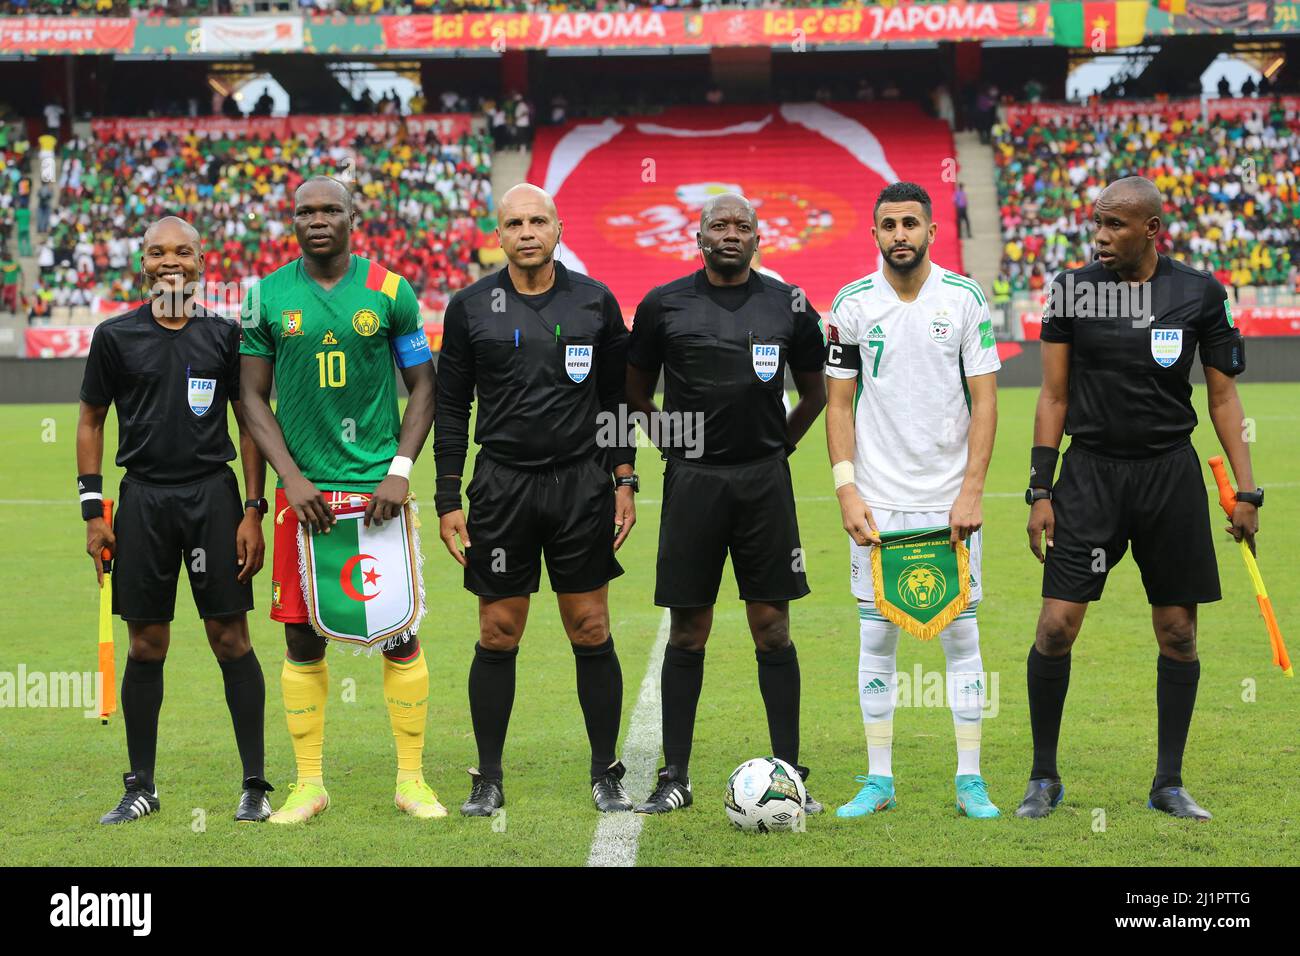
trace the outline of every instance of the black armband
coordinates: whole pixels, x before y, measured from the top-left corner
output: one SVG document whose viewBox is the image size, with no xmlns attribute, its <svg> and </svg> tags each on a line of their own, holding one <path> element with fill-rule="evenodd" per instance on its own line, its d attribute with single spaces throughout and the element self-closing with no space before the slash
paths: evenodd
<svg viewBox="0 0 1300 956">
<path fill-rule="evenodd" d="M 1246 366 L 1245 357 L 1244 338 L 1238 330 L 1234 340 L 1214 346 L 1201 346 L 1201 358 L 1203 365 L 1214 368 L 1224 374 L 1235 377 L 1243 372 Z"/>
<path fill-rule="evenodd" d="M 1032 446 L 1031 451 L 1031 463 L 1029 475 L 1029 488 L 1051 489 L 1054 483 L 1055 470 L 1059 456 L 1058 449 L 1047 446 Z"/>
<path fill-rule="evenodd" d="M 96 474 L 78 475 L 78 489 L 83 520 L 87 521 L 103 516 L 103 482 L 102 475 Z"/>
<path fill-rule="evenodd" d="M 435 508 L 439 518 L 445 514 L 462 509 L 461 494 L 461 476 L 453 477 L 438 477 L 435 481 Z"/>
</svg>

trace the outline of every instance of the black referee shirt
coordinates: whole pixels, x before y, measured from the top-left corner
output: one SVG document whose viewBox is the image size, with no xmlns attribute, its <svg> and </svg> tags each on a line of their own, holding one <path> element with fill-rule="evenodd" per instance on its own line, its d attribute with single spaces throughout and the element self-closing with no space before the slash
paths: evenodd
<svg viewBox="0 0 1300 956">
<path fill-rule="evenodd" d="M 747 283 L 733 287 L 713 286 L 703 269 L 651 290 L 638 306 L 630 339 L 628 363 L 656 376 L 662 366 L 665 374 L 664 410 L 672 424 L 680 420 L 672 413 L 703 414 L 702 455 L 692 459 L 707 464 L 737 464 L 766 457 L 786 449 L 785 368 L 801 372 L 821 371 L 826 356 L 817 312 L 793 287 L 752 269 Z M 673 434 L 661 443 L 665 455 L 685 459 L 686 452 L 674 426 Z"/>
<path fill-rule="evenodd" d="M 237 456 L 228 432 L 226 402 L 239 399 L 239 324 L 202 310 L 177 331 L 165 328 L 154 319 L 149 301 L 133 311 L 104 321 L 94 331 L 80 394 L 81 400 L 98 408 L 116 404 L 119 428 L 116 462 L 130 477 L 156 484 L 183 484 L 214 473 Z"/>
<path fill-rule="evenodd" d="M 1060 274 L 1053 282 L 1048 307 L 1043 319 L 1041 340 L 1071 345 L 1066 431 L 1079 446 L 1103 456 L 1128 459 L 1157 457 L 1187 441 L 1198 421 L 1191 402 L 1190 370 L 1199 347 L 1202 364 L 1209 364 L 1214 350 L 1239 342 L 1239 333 L 1233 324 L 1224 286 L 1211 275 L 1160 255 L 1155 275 L 1140 287 L 1123 282 L 1098 262 Z M 1151 322 L 1143 314 L 1143 304 L 1149 303 Z"/>
<path fill-rule="evenodd" d="M 525 296 L 515 290 L 507 268 L 485 277 L 453 296 L 445 312 L 443 338 L 437 371 L 434 451 L 437 476 L 464 475 L 470 410 L 477 389 L 478 407 L 474 438 L 486 455 L 513 468 L 543 468 L 595 454 L 607 468 L 634 461 L 635 446 L 602 451 L 597 445 L 602 410 L 613 415 L 615 423 L 625 398 L 627 331 L 617 302 L 607 286 L 556 261 L 554 284 L 545 294 Z"/>
</svg>

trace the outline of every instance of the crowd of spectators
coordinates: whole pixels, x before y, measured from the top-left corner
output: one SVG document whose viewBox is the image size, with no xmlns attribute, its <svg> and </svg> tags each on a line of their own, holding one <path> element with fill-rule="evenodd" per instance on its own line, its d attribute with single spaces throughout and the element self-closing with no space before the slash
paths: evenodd
<svg viewBox="0 0 1300 956">
<path fill-rule="evenodd" d="M 490 141 L 472 132 L 455 141 L 440 142 L 434 134 L 402 134 L 384 140 L 361 136 L 349 147 L 302 135 L 282 141 L 244 136 L 171 135 L 154 140 L 67 141 L 59 155 L 58 202 L 36 251 L 40 279 L 37 294 L 56 306 L 90 305 L 98 300 L 120 303 L 139 300 L 139 244 L 146 224 L 165 214 L 181 214 L 193 223 L 205 241 L 205 279 L 229 283 L 269 273 L 299 254 L 291 228 L 293 191 L 306 176 L 337 174 L 354 181 L 359 227 L 354 234 L 353 250 L 406 275 L 425 304 L 439 308 L 450 294 L 471 281 L 470 266 L 491 228 Z"/>
<path fill-rule="evenodd" d="M 1216 275 L 1226 287 L 1283 285 L 1300 292 L 1300 121 L 1275 106 L 1259 119 L 1186 120 L 1166 117 L 1157 112 L 1125 118 L 993 128 L 999 212 L 1004 246 L 1000 273 L 1015 291 L 1039 291 L 1059 270 L 1081 266 L 1092 260 L 1092 205 L 1106 184 L 1125 175 L 1149 176 L 1165 196 L 1164 229 L 1158 241 L 1160 251 Z"/>
</svg>

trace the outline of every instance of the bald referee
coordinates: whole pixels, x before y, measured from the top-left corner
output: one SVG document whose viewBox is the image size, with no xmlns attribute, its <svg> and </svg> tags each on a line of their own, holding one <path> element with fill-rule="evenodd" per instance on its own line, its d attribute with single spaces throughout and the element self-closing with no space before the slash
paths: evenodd
<svg viewBox="0 0 1300 956">
<path fill-rule="evenodd" d="M 609 626 L 608 582 L 624 572 L 614 556 L 635 523 L 635 444 L 625 439 L 601 448 L 602 418 L 617 417 L 623 404 L 627 332 L 618 303 L 606 285 L 562 265 L 554 256 L 563 227 L 551 196 L 527 182 L 505 192 L 498 210 L 498 232 L 508 265 L 455 294 L 447 307 L 438 373 L 434 443 L 440 535 L 450 554 L 464 567 L 464 587 L 479 597 L 479 636 L 469 674 L 469 703 L 479 757 L 462 815 L 491 816 L 504 805 L 502 756 L 515 693 L 516 658 L 529 614 L 531 594 L 538 591 L 543 557 L 575 660 L 577 691 L 591 749 L 590 780 L 593 803 L 601 813 L 633 809 L 621 780 L 625 769 L 615 755 L 622 705 L 622 675 Z M 468 445 L 470 408 L 477 394 L 478 406 L 474 437 L 480 448 L 467 491 L 469 516 L 462 511 L 461 486 Z"/>
<path fill-rule="evenodd" d="M 122 680 L 121 697 L 130 765 L 121 802 L 99 822 L 109 824 L 127 823 L 160 810 L 154 775 L 164 664 L 169 647 L 179 570 L 183 562 L 210 647 L 219 662 L 243 771 L 243 789 L 235 819 L 257 823 L 269 817 L 268 784 L 263 777 L 265 685 L 262 670 L 251 645 L 246 612 L 253 608 L 251 580 L 263 564 L 264 461 L 244 428 L 239 402 L 239 325 L 203 308 L 197 296 L 204 261 L 200 238 L 193 226 L 175 216 L 154 222 L 144 233 L 141 270 L 146 301 L 137 309 L 101 323 L 95 330 L 83 379 L 77 437 L 78 485 L 87 532 L 87 547 L 102 581 L 101 550 L 107 546 L 117 561 L 111 578 L 113 611 L 127 621 L 130 648 Z M 110 405 L 116 405 L 118 422 L 117 465 L 124 468 L 114 529 L 101 518 L 104 425 Z M 238 422 L 247 501 L 241 502 L 238 483 L 228 463 L 236 457 L 227 426 L 228 403 Z"/>
<path fill-rule="evenodd" d="M 628 354 L 628 401 L 636 411 L 667 426 L 651 428 L 667 461 L 656 576 L 655 604 L 670 608 L 670 631 L 662 669 L 662 734 L 665 762 L 652 795 L 635 809 L 642 813 L 667 813 L 692 804 L 688 767 L 708 641 L 724 564 L 729 552 L 755 649 L 773 756 L 790 763 L 806 779 L 808 768 L 799 765 L 800 670 L 789 627 L 789 602 L 809 594 L 787 456 L 827 404 L 820 319 L 800 290 L 756 271 L 751 265 L 760 238 L 755 208 L 743 196 L 727 193 L 712 197 L 702 208 L 697 240 L 705 267 L 650 291 L 637 308 Z M 785 395 L 786 368 L 790 369 L 800 400 L 787 415 Z M 657 408 L 652 397 L 662 367 L 665 378 L 664 409 Z M 808 813 L 822 808 L 808 796 Z"/>
<path fill-rule="evenodd" d="M 1156 641 L 1157 762 L 1147 806 L 1178 818 L 1211 819 L 1184 787 L 1180 769 L 1201 673 L 1197 648 L 1197 608 L 1221 598 L 1204 477 L 1190 438 L 1197 421 L 1188 377 L 1198 354 L 1206 377 L 1210 417 L 1240 489 L 1228 533 L 1253 547 L 1263 493 L 1254 483 L 1235 378 L 1245 369 L 1244 342 L 1234 323 L 1224 287 L 1213 277 L 1156 253 L 1164 200 L 1151 180 L 1128 176 L 1103 190 L 1094 207 L 1096 261 L 1056 277 L 1042 327 L 1043 382 L 1037 406 L 1028 492 L 1030 549 L 1044 565 L 1041 612 L 1026 668 L 1033 743 L 1031 778 L 1018 817 L 1046 817 L 1065 793 L 1057 767 L 1057 747 L 1071 664 L 1070 653 L 1090 602 L 1100 599 L 1108 574 L 1131 546 L 1149 602 Z M 1057 479 L 1053 481 L 1063 431 L 1072 437 Z"/>
</svg>

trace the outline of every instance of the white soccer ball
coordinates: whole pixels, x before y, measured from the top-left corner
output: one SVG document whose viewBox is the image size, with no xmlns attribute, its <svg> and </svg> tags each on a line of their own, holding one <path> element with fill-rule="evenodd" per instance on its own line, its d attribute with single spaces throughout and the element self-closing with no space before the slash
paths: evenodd
<svg viewBox="0 0 1300 956">
<path fill-rule="evenodd" d="M 726 786 L 725 803 L 726 813 L 732 824 L 741 830 L 763 832 L 802 830 L 804 825 L 806 791 L 801 777 L 791 765 L 779 759 L 767 757 L 751 759 L 740 766 L 731 775 Z"/>
</svg>

